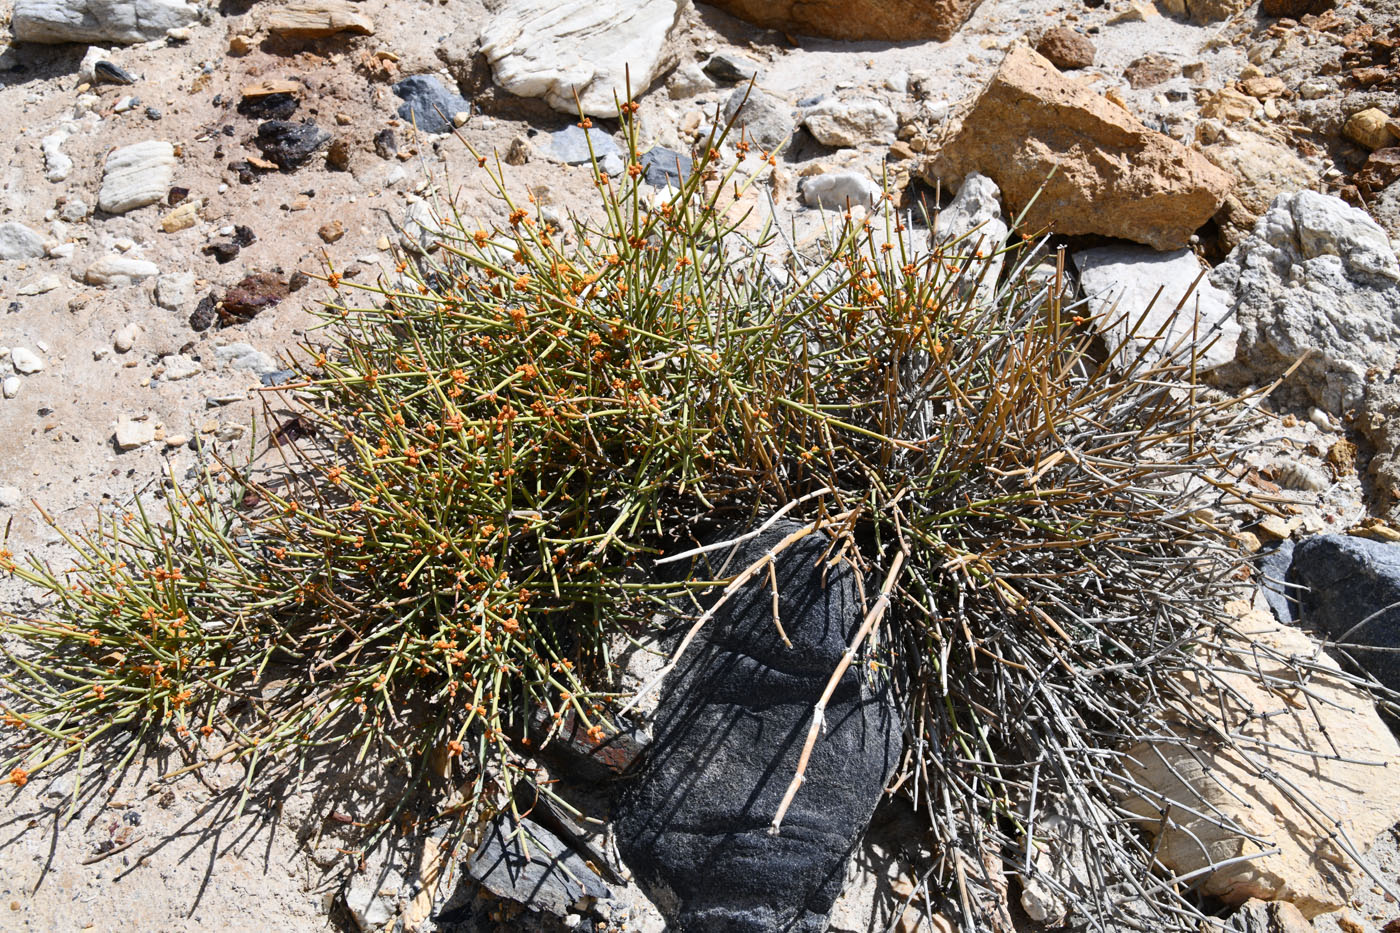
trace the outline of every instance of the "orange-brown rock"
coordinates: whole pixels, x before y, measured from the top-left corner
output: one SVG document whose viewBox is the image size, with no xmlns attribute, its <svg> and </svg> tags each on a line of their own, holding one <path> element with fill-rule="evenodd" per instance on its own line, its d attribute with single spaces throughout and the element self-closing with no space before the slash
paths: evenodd
<svg viewBox="0 0 1400 933">
<path fill-rule="evenodd" d="M 836 39 L 893 41 L 919 39 L 949 40 L 980 4 L 982 0 L 709 0 L 712 4 L 739 18 L 763 27 Z"/>
<path fill-rule="evenodd" d="M 974 170 L 991 177 L 999 187 L 1011 215 L 1025 214 L 1023 227 L 1027 232 L 1050 231 L 1066 235 L 1097 234 L 1132 240 L 1162 250 L 1180 248 L 1218 210 L 1233 183 L 1232 177 L 1196 152 L 1147 127 L 1127 111 L 1058 72 L 1048 60 L 1026 47 L 1011 49 L 977 101 L 959 131 L 928 168 L 928 175 L 950 185 Z"/>
</svg>

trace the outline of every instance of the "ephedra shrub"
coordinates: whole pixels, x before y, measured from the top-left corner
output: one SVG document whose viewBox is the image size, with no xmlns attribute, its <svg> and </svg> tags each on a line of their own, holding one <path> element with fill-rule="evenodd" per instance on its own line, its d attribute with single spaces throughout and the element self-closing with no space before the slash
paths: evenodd
<svg viewBox="0 0 1400 933">
<path fill-rule="evenodd" d="M 887 203 L 865 216 L 847 214 L 814 259 L 770 262 L 771 229 L 747 234 L 737 207 L 756 181 L 703 150 L 688 181 L 661 197 L 641 184 L 635 128 L 625 119 L 629 167 L 616 180 L 595 173 L 596 209 L 557 230 L 482 157 L 479 178 L 503 200 L 508 221 L 481 230 L 446 207 L 427 251 L 405 252 L 395 275 L 360 283 L 329 272 L 321 328 L 295 360 L 272 465 L 237 470 L 233 496 L 210 481 L 171 491 L 158 515 L 134 507 L 69 538 L 71 557 L 53 565 L 0 552 L 7 571 L 47 592 L 43 614 L 4 622 L 12 665 L 3 701 L 13 784 L 63 759 L 88 755 L 117 735 L 174 736 L 203 760 L 293 761 L 330 747 L 394 763 L 414 782 L 447 766 L 461 788 L 453 812 L 469 826 L 515 805 L 514 786 L 530 779 L 526 723 L 538 709 L 600 731 L 623 702 L 613 653 L 642 636 L 681 591 L 717 581 L 660 580 L 651 563 L 692 546 L 702 523 L 757 524 L 778 511 L 825 531 L 890 604 L 861 661 L 897 679 L 909 730 L 901 787 L 927 817 L 941 855 L 929 886 L 950 895 L 951 913 L 973 923 L 975 875 L 998 858 L 1026 871 L 1039 808 L 1052 801 L 1090 826 L 1095 873 L 1085 889 L 1061 892 L 1098 925 L 1111 928 L 1126 896 L 1165 930 L 1193 924 L 1188 886 L 1158 884 L 1146 837 L 1114 807 L 1115 752 L 1131 739 L 1171 734 L 1160 689 L 1230 622 L 1222 607 L 1240 567 L 1216 511 L 1241 495 L 1230 479 L 1242 417 L 1236 400 L 1208 401 L 1196 385 L 1190 348 L 1103 363 L 1082 310 L 1062 306 L 1057 276 L 1032 275 L 1042 243 L 1009 249 L 1000 281 L 968 282 L 987 273 L 972 238 L 927 249 L 927 234 Z"/>
</svg>

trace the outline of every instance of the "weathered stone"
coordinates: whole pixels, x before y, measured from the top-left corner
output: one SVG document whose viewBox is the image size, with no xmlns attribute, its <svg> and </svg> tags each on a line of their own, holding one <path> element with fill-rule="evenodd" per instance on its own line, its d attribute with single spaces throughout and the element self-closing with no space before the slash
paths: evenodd
<svg viewBox="0 0 1400 933">
<path fill-rule="evenodd" d="M 147 140 L 113 150 L 106 158 L 103 177 L 98 198 L 98 209 L 111 214 L 119 214 L 157 202 L 164 198 L 170 186 L 175 164 L 174 148 L 170 143 L 159 140 Z"/>
<path fill-rule="evenodd" d="M 759 74 L 760 66 L 751 59 L 722 50 L 709 57 L 702 71 L 717 81 L 730 84 L 749 81 Z"/>
<path fill-rule="evenodd" d="M 978 173 L 972 173 L 964 179 L 954 199 L 936 215 L 932 237 L 933 243 L 943 246 L 945 261 L 957 261 L 964 271 L 959 276 L 959 287 L 965 289 L 975 288 L 978 300 L 984 303 L 990 301 L 995 292 L 1005 258 L 1003 248 L 1009 233 L 1009 227 L 1004 218 L 998 188 L 991 179 Z"/>
<path fill-rule="evenodd" d="M 228 290 L 219 306 L 219 316 L 222 323 L 228 325 L 251 319 L 268 308 L 273 307 L 288 296 L 290 290 L 280 276 L 270 272 L 247 275 Z"/>
<path fill-rule="evenodd" d="M 73 166 L 72 159 L 62 152 L 61 147 L 71 134 L 66 128 L 61 128 L 46 136 L 41 141 L 41 147 L 45 158 L 46 172 L 46 178 L 53 183 L 66 180 L 71 173 Z"/>
<path fill-rule="evenodd" d="M 1336 664 L 1301 630 L 1274 622 L 1267 613 L 1249 612 L 1240 622 L 1249 635 L 1215 657 L 1202 657 L 1221 682 L 1183 675 L 1179 695 L 1182 744 L 1158 741 L 1130 747 L 1124 760 L 1129 776 L 1150 793 L 1126 792 L 1125 807 L 1140 816 L 1145 830 L 1161 837 L 1153 844 L 1156 857 L 1167 870 L 1182 875 L 1207 872 L 1194 882 L 1199 893 L 1238 905 L 1254 898 L 1291 901 L 1307 918 L 1345 906 L 1363 874 L 1346 847 L 1364 852 L 1376 836 L 1400 820 L 1400 784 L 1391 773 L 1400 759 L 1400 748 L 1364 691 L 1345 680 Z M 1306 672 L 1293 670 L 1288 658 L 1307 658 L 1311 664 Z"/>
<path fill-rule="evenodd" d="M 35 231 L 21 223 L 11 221 L 0 224 L 0 260 L 22 260 L 42 257 L 45 253 L 43 237 Z"/>
<path fill-rule="evenodd" d="M 1260 100 L 1266 100 L 1282 96 L 1287 90 L 1286 84 L 1278 77 L 1266 75 L 1255 75 L 1244 79 L 1239 83 L 1246 94 Z"/>
<path fill-rule="evenodd" d="M 1357 428 L 1371 444 L 1375 451 L 1366 470 L 1381 499 L 1381 505 L 1392 519 L 1400 520 L 1400 378 L 1392 376 L 1382 381 L 1377 381 L 1367 385 L 1361 411 L 1356 423 Z"/>
<path fill-rule="evenodd" d="M 1213 95 L 1202 105 L 1201 112 L 1202 116 L 1228 123 L 1241 122 L 1253 116 L 1259 105 L 1257 100 L 1232 88 L 1222 88 Z"/>
<path fill-rule="evenodd" d="M 181 0 L 15 0 L 11 25 L 15 38 L 21 41 L 45 43 L 94 42 L 136 43 L 163 37 L 169 30 L 190 25 L 198 19 L 198 8 Z"/>
<path fill-rule="evenodd" d="M 1213 286 L 1204 274 L 1208 271 L 1189 248 L 1163 253 L 1140 247 L 1110 246 L 1079 251 L 1072 256 L 1097 326 L 1111 355 L 1123 366 L 1141 354 L 1145 361 L 1169 360 L 1188 362 L 1193 346 L 1198 353 L 1197 368 L 1205 371 L 1234 361 L 1240 328 L 1233 318 L 1233 297 Z"/>
<path fill-rule="evenodd" d="M 426 132 L 433 133 L 445 133 L 453 131 L 455 114 L 471 111 L 471 104 L 459 94 L 448 90 L 437 77 L 430 75 L 414 75 L 394 84 L 394 93 L 404 101 L 398 108 L 397 113 L 400 118 Z"/>
<path fill-rule="evenodd" d="M 1207 159 L 1234 177 L 1236 181 L 1215 218 L 1220 227 L 1221 243 L 1226 251 L 1233 249 L 1249 234 L 1277 196 L 1306 189 L 1316 181 L 1316 173 L 1291 150 L 1258 134 L 1224 126 L 1213 143 L 1201 150 Z"/>
<path fill-rule="evenodd" d="M 1299 597 L 1302 623 L 1339 643 L 1341 652 L 1391 690 L 1400 690 L 1400 544 L 1343 535 L 1319 535 L 1307 539 L 1296 545 L 1288 579 L 1304 588 Z"/>
<path fill-rule="evenodd" d="M 1248 0 L 1186 0 L 1186 5 L 1192 20 L 1199 24 L 1206 25 L 1231 19 L 1249 6 Z"/>
<path fill-rule="evenodd" d="M 691 158 L 679 152 L 656 145 L 641 156 L 640 160 L 644 173 L 644 182 L 659 188 L 669 185 L 678 188 L 691 175 L 693 164 Z"/>
<path fill-rule="evenodd" d="M 101 258 L 90 264 L 85 271 L 84 278 L 88 285 L 114 287 L 125 287 L 160 274 L 156 263 L 124 255 L 110 255 Z"/>
<path fill-rule="evenodd" d="M 734 127 L 729 141 L 737 141 L 740 135 L 754 145 L 768 151 L 775 150 L 789 139 L 795 128 L 790 107 L 776 98 L 756 88 L 740 87 L 734 90 L 726 100 L 722 113 L 722 120 L 726 123 L 732 120 Z"/>
<path fill-rule="evenodd" d="M 1172 60 L 1158 54 L 1148 54 L 1133 61 L 1124 69 L 1123 76 L 1132 89 L 1140 89 L 1157 85 L 1180 75 L 1180 66 Z"/>
<path fill-rule="evenodd" d="M 1313 926 L 1297 907 L 1286 901 L 1265 901 L 1251 899 L 1229 918 L 1227 928 L 1234 933 L 1313 933 Z"/>
<path fill-rule="evenodd" d="M 1275 392 L 1278 399 L 1310 402 L 1338 416 L 1361 402 L 1368 368 L 1390 373 L 1400 344 L 1400 265 L 1385 233 L 1366 214 L 1333 197 L 1308 191 L 1278 196 L 1254 230 L 1211 275 L 1211 282 L 1233 296 L 1241 333 L 1236 365 L 1220 375 L 1230 382 L 1271 381 L 1302 359 L 1296 374 Z"/>
<path fill-rule="evenodd" d="M 980 4 L 981 0 L 716 0 L 714 5 L 739 18 L 767 28 L 837 39 L 858 40 L 906 41 L 920 39 L 948 41 Z"/>
<path fill-rule="evenodd" d="M 523 818 L 517 823 L 507 814 L 498 818 L 487 828 L 484 840 L 466 863 L 467 873 L 495 895 L 561 918 L 569 912 L 573 904 L 583 898 L 611 899 L 611 891 L 581 857 L 555 836 L 532 821 Z"/>
<path fill-rule="evenodd" d="M 332 135 L 311 122 L 295 123 L 273 119 L 259 125 L 255 142 L 266 158 L 284 170 L 291 170 L 303 164 L 319 149 L 329 143 Z"/>
<path fill-rule="evenodd" d="M 200 219 L 199 213 L 203 206 L 202 199 L 197 198 L 181 202 L 175 209 L 167 213 L 161 220 L 161 229 L 167 233 L 174 233 L 194 226 Z"/>
<path fill-rule="evenodd" d="M 164 369 L 160 378 L 165 381 L 177 381 L 190 378 L 202 372 L 202 366 L 198 361 L 185 354 L 173 354 L 163 357 L 160 362 Z"/>
<path fill-rule="evenodd" d="M 549 154 L 557 161 L 570 165 L 589 163 L 595 158 L 601 161 L 609 157 L 621 158 L 621 150 L 611 135 L 599 128 L 591 127 L 586 130 L 576 125 L 571 125 L 551 134 Z"/>
<path fill-rule="evenodd" d="M 777 835 L 768 830 L 795 769 L 816 702 L 863 617 L 853 569 L 843 563 L 827 568 L 821 559 L 830 541 L 813 533 L 779 551 L 774 561 L 781 623 L 790 646 L 778 634 L 767 573 L 758 574 L 717 611 L 664 686 L 656 716 L 656 738 L 637 781 L 625 789 L 614 813 L 619 851 L 676 929 L 815 933 L 826 928 L 827 915 L 841 889 L 849 856 L 867 825 L 899 754 L 901 728 L 889 688 L 858 661 L 847 670 L 826 710 L 827 730 L 815 745 L 806 774 Z M 802 526 L 782 521 L 739 547 L 728 563 L 730 574 L 745 568 Z M 715 574 L 730 554 L 716 551 L 714 564 L 698 571 Z"/>
<path fill-rule="evenodd" d="M 311 39 L 324 38 L 344 32 L 356 35 L 374 35 L 374 22 L 346 0 L 292 0 L 267 10 L 262 19 L 262 25 L 270 34 L 290 39 Z"/>
<path fill-rule="evenodd" d="M 801 185 L 801 193 L 804 201 L 809 207 L 833 210 L 845 210 L 850 207 L 860 206 L 867 208 L 873 207 L 882 192 L 880 186 L 863 174 L 848 171 L 827 173 L 806 178 Z"/>
<path fill-rule="evenodd" d="M 25 346 L 17 346 L 10 349 L 10 362 L 16 372 L 22 375 L 30 375 L 44 370 L 46 365 L 42 358 Z"/>
<path fill-rule="evenodd" d="M 1058 68 L 1064 70 L 1085 68 L 1093 66 L 1096 50 L 1094 43 L 1086 36 L 1067 27 L 1056 27 L 1046 32 L 1041 38 L 1035 50 Z"/>
<path fill-rule="evenodd" d="M 1297 20 L 1308 14 L 1318 15 L 1336 6 L 1336 0 L 1261 0 L 1260 7 L 1260 12 L 1269 17 L 1290 18 Z"/>
<path fill-rule="evenodd" d="M 1233 180 L 1199 154 L 1148 128 L 1125 110 L 1060 74 L 1049 61 L 1025 47 L 1010 51 L 957 134 L 931 166 L 931 174 L 951 182 L 976 170 L 995 180 L 1012 215 L 1025 211 L 1024 228 L 1030 231 L 1050 230 L 1066 235 L 1095 233 L 1123 238 L 1162 249 L 1178 248 L 1218 210 Z"/>
<path fill-rule="evenodd" d="M 491 65 L 496 83 L 508 92 L 525 97 L 542 97 L 551 107 L 566 113 L 605 117 L 618 116 L 617 104 L 627 99 L 629 74 L 632 95 L 641 95 L 669 63 L 666 58 L 668 36 L 677 25 L 689 0 L 504 0 L 482 31 L 480 50 Z"/>
<path fill-rule="evenodd" d="M 131 450 L 152 442 L 155 438 L 155 427 L 153 422 L 145 419 L 137 420 L 127 416 L 122 416 L 118 421 L 114 436 L 115 444 L 118 450 L 123 451 Z"/>
<path fill-rule="evenodd" d="M 853 147 L 863 144 L 888 142 L 893 139 L 897 125 L 895 113 L 881 101 L 869 97 L 847 100 L 827 99 L 807 109 L 804 116 L 804 125 L 816 140 L 824 145 L 838 148 Z"/>
</svg>

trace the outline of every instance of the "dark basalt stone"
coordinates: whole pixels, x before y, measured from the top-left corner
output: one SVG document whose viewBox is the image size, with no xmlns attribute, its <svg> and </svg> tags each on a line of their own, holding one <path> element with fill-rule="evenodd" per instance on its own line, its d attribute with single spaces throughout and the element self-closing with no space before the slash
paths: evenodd
<svg viewBox="0 0 1400 933">
<path fill-rule="evenodd" d="M 842 563 L 828 568 L 822 560 L 829 540 L 813 534 L 787 547 L 775 560 L 782 625 L 793 645 L 785 646 L 774 625 L 768 573 L 760 573 L 716 613 L 663 687 L 655 724 L 656 739 L 636 780 L 623 790 L 614 814 L 616 838 L 623 858 L 678 931 L 744 933 L 820 933 L 842 888 L 847 861 L 866 828 L 901 751 L 901 727 L 889 684 L 877 682 L 859 659 L 847 670 L 826 711 L 827 731 L 817 742 L 802 784 L 776 836 L 768 828 L 795 770 L 816 702 L 863 618 L 853 570 Z M 729 551 L 711 553 L 712 565 L 696 572 L 734 574 L 800 526 L 782 522 L 740 547 L 724 572 L 719 567 Z"/>
<path fill-rule="evenodd" d="M 453 115 L 460 112 L 470 112 L 472 104 L 460 95 L 448 89 L 433 75 L 416 75 L 403 79 L 394 86 L 394 93 L 404 101 L 397 109 L 398 117 L 423 132 L 439 134 L 453 131 Z"/>
<path fill-rule="evenodd" d="M 313 122 L 294 123 L 281 120 L 271 120 L 259 125 L 255 142 L 266 159 L 274 163 L 284 170 L 291 170 L 306 162 L 315 152 L 330 141 L 331 135 Z"/>
<path fill-rule="evenodd" d="M 1308 588 L 1299 596 L 1301 622 L 1328 638 L 1350 646 L 1339 650 L 1391 690 L 1400 690 L 1400 544 L 1342 535 L 1319 535 L 1296 544 L 1288 580 Z"/>
<path fill-rule="evenodd" d="M 650 149 L 641 156 L 640 160 L 644 173 L 644 182 L 659 188 L 669 185 L 678 188 L 691 176 L 693 163 L 690 157 L 665 147 L 657 146 Z"/>
</svg>

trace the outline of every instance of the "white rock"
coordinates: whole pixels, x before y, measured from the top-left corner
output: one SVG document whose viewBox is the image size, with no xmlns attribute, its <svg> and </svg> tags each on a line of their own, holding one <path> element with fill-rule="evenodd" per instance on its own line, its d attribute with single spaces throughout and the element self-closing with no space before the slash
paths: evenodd
<svg viewBox="0 0 1400 933">
<path fill-rule="evenodd" d="M 1203 277 L 1204 268 L 1190 249 L 1161 252 L 1138 246 L 1107 246 L 1077 252 L 1073 258 L 1099 330 L 1109 349 L 1124 366 L 1146 347 L 1145 360 L 1156 361 L 1170 357 L 1185 362 L 1189 346 L 1204 349 L 1197 366 L 1204 371 L 1232 362 L 1241 330 L 1232 312 L 1231 297 Z"/>
<path fill-rule="evenodd" d="M 99 62 L 106 61 L 111 61 L 111 53 L 106 49 L 96 46 L 91 46 L 86 49 L 84 56 L 79 65 L 77 76 L 80 82 L 91 84 L 96 83 L 96 67 Z"/>
<path fill-rule="evenodd" d="M 252 372 L 259 375 L 278 371 L 279 367 L 271 357 L 246 343 L 236 343 L 217 347 L 214 351 L 216 360 L 227 364 L 230 369 Z"/>
<path fill-rule="evenodd" d="M 91 214 L 91 209 L 81 198 L 70 197 L 65 200 L 59 214 L 61 219 L 69 223 L 77 223 L 87 218 Z"/>
<path fill-rule="evenodd" d="M 161 362 L 165 369 L 161 377 L 165 381 L 177 381 L 189 378 L 202 372 L 202 368 L 199 362 L 184 354 L 173 354 L 162 358 Z"/>
<path fill-rule="evenodd" d="M 124 451 L 133 449 L 152 442 L 155 438 L 155 424 L 147 419 L 137 420 L 125 415 L 118 420 L 115 432 L 115 441 L 118 449 Z"/>
<path fill-rule="evenodd" d="M 804 124 L 818 142 L 830 147 L 845 148 L 866 144 L 886 142 L 893 139 L 897 125 L 895 113 L 881 101 L 869 97 L 847 100 L 825 100 L 808 109 L 804 118 Z"/>
<path fill-rule="evenodd" d="M 168 310 L 178 311 L 187 307 L 193 299 L 196 277 L 193 272 L 175 272 L 160 275 L 156 282 L 155 295 L 158 305 Z"/>
<path fill-rule="evenodd" d="M 115 287 L 124 287 L 159 274 L 159 268 L 152 262 L 128 256 L 106 256 L 96 261 L 87 267 L 84 278 L 88 285 Z"/>
<path fill-rule="evenodd" d="M 118 329 L 113 336 L 113 347 L 119 353 L 129 352 L 135 344 L 143 330 L 141 326 L 134 322 L 129 322 Z"/>
<path fill-rule="evenodd" d="M 12 20 L 12 30 L 17 40 L 42 43 L 97 42 L 135 43 L 163 37 L 171 29 L 190 25 L 198 19 L 198 9 L 180 0 L 15 0 Z"/>
<path fill-rule="evenodd" d="M 550 106 L 565 113 L 609 117 L 618 116 L 617 101 L 626 101 L 628 68 L 633 95 L 640 95 L 664 68 L 663 54 L 668 37 L 689 4 L 688 0 L 505 0 L 482 31 L 480 50 L 491 64 L 496 83 L 509 92 L 526 97 L 543 97 Z"/>
<path fill-rule="evenodd" d="M 843 211 L 849 206 L 873 207 L 882 192 L 879 185 L 864 175 L 854 172 L 847 171 L 828 173 L 807 178 L 800 187 L 804 201 L 809 207 Z"/>
<path fill-rule="evenodd" d="M 37 278 L 22 285 L 17 289 L 17 294 L 24 296 L 29 296 L 43 294 L 62 286 L 62 281 L 58 276 L 49 275 Z"/>
<path fill-rule="evenodd" d="M 1237 367 L 1229 373 L 1233 381 L 1272 381 L 1307 354 L 1296 373 L 1275 392 L 1286 402 L 1312 403 L 1332 414 L 1341 415 L 1361 402 L 1368 370 L 1392 371 L 1400 348 L 1400 265 L 1384 231 L 1366 214 L 1337 198 L 1308 191 L 1277 196 L 1253 230 L 1212 274 L 1211 281 L 1232 296 L 1241 329 Z"/>
<path fill-rule="evenodd" d="M 43 236 L 23 224 L 11 221 L 0 224 L 0 260 L 17 260 L 39 258 L 45 255 Z"/>
<path fill-rule="evenodd" d="M 21 502 L 22 498 L 22 491 L 16 487 L 5 485 L 0 485 L 0 508 L 13 508 Z"/>
<path fill-rule="evenodd" d="M 61 151 L 61 147 L 71 134 L 65 129 L 60 129 L 42 138 L 41 145 L 46 165 L 46 178 L 52 182 L 59 182 L 67 179 L 72 171 L 73 163 L 71 159 Z"/>
<path fill-rule="evenodd" d="M 12 365 L 17 373 L 25 375 L 36 373 L 45 369 L 46 365 L 34 352 L 25 347 L 17 346 L 12 348 L 10 357 Z"/>
<path fill-rule="evenodd" d="M 960 284 L 964 287 L 978 283 L 976 287 L 978 300 L 984 303 L 990 301 L 995 292 L 1004 261 L 1003 248 L 1010 229 L 1003 217 L 999 188 L 992 179 L 974 171 L 966 177 L 953 201 L 936 215 L 933 240 L 943 247 L 945 261 L 953 261 L 964 267 Z"/>
<path fill-rule="evenodd" d="M 20 380 L 18 376 L 11 375 L 0 381 L 0 393 L 7 399 L 12 399 L 17 395 L 20 387 Z"/>
<path fill-rule="evenodd" d="M 98 203 L 99 209 L 112 214 L 120 214 L 158 201 L 165 197 L 170 185 L 175 164 L 174 149 L 170 143 L 159 140 L 147 140 L 114 150 L 107 158 Z"/>
</svg>

